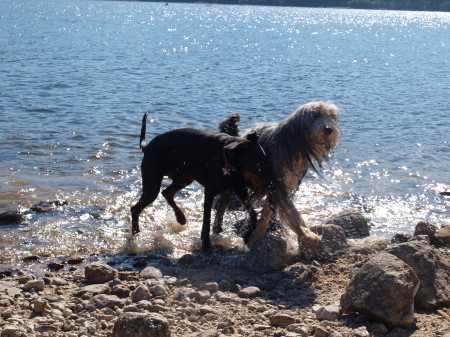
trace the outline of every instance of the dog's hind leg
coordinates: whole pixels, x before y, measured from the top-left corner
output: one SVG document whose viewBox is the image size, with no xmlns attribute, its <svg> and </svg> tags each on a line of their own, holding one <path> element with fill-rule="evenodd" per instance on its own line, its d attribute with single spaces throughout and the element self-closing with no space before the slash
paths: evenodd
<svg viewBox="0 0 450 337">
<path fill-rule="evenodd" d="M 216 235 L 217 234 L 221 233 L 222 231 L 223 218 L 229 204 L 230 200 L 232 196 L 232 192 L 228 191 L 227 191 L 220 194 L 217 202 L 216 209 L 215 221 L 214 222 L 213 231 Z"/>
<path fill-rule="evenodd" d="M 202 250 L 206 250 L 211 246 L 210 237 L 211 212 L 213 202 L 215 195 L 215 193 L 214 193 L 206 188 L 205 187 L 204 206 L 203 222 L 201 234 L 202 244 Z"/>
<path fill-rule="evenodd" d="M 186 218 L 183 212 L 176 204 L 174 200 L 174 195 L 179 191 L 190 184 L 194 181 L 190 179 L 180 180 L 175 178 L 172 183 L 168 187 L 162 191 L 162 194 L 168 203 L 173 209 L 178 223 L 182 225 L 186 225 Z"/>
<path fill-rule="evenodd" d="M 163 177 L 162 175 L 151 175 L 153 179 L 149 179 L 143 175 L 143 192 L 139 200 L 135 205 L 131 207 L 132 221 L 132 234 L 134 235 L 140 232 L 139 225 L 139 216 L 143 209 L 154 201 L 157 197 L 161 186 L 161 182 Z"/>
</svg>

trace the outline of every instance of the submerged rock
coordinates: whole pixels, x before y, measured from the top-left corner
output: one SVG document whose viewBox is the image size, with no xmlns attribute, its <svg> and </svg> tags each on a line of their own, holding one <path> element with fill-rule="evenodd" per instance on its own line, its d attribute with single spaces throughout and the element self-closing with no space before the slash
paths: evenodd
<svg viewBox="0 0 450 337">
<path fill-rule="evenodd" d="M 54 210 L 56 207 L 61 206 L 67 205 L 69 203 L 66 201 L 61 201 L 58 200 L 54 201 L 42 201 L 32 206 L 30 209 L 35 212 L 40 213 L 48 212 Z"/>
<path fill-rule="evenodd" d="M 15 210 L 9 210 L 4 212 L 0 213 L 0 225 L 8 225 L 21 224 L 25 220 L 24 217 L 19 211 Z"/>
</svg>

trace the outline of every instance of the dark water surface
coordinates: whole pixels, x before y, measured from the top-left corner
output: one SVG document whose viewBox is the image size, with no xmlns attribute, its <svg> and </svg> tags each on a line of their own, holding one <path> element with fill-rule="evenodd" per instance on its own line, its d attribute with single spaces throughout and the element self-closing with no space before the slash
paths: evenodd
<svg viewBox="0 0 450 337">
<path fill-rule="evenodd" d="M 199 244 L 203 192 L 195 183 L 181 193 L 179 202 L 187 213 L 189 223 L 186 227 L 179 226 L 161 198 L 141 216 L 143 233 L 137 239 L 131 239 L 129 209 L 140 193 L 139 167 L 142 156 L 138 147 L 141 117 L 146 110 L 151 112 L 146 138 L 180 126 L 214 130 L 229 113 L 240 112 L 243 130 L 257 122 L 282 120 L 304 103 L 317 100 L 332 101 L 342 109 L 342 137 L 340 145 L 321 177 L 309 174 L 296 197 L 296 204 L 310 224 L 318 223 L 328 216 L 349 208 L 363 210 L 373 223 L 372 233 L 388 237 L 399 231 L 411 232 L 418 221 L 425 220 L 437 225 L 450 224 L 450 199 L 438 193 L 450 189 L 450 61 L 450 14 L 446 13 L 231 6 L 126 2 L 66 1 L 20 1 L 0 1 L 0 211 L 12 208 L 26 209 L 40 200 L 67 200 L 69 205 L 47 214 L 28 214 L 27 225 L 0 227 L 0 254 L 2 261 L 14 261 L 28 255 L 65 255 L 77 253 L 126 252 L 154 249 L 169 250 L 175 254 L 191 250 Z M 213 241 L 230 247 L 243 245 L 228 225 L 225 234 Z M 245 214 L 234 213 L 227 215 L 226 224 L 231 224 Z"/>
</svg>

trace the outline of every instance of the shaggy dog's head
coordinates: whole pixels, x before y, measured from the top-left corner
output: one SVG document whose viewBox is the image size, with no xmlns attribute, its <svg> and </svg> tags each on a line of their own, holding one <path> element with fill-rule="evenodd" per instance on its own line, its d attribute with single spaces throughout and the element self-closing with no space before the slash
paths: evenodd
<svg viewBox="0 0 450 337">
<path fill-rule="evenodd" d="M 291 156 L 289 165 L 293 170 L 296 166 L 296 162 L 301 158 L 307 161 L 310 167 L 317 171 L 316 164 L 321 168 L 323 160 L 327 160 L 338 144 L 340 136 L 339 121 L 339 109 L 333 104 L 329 102 L 312 102 L 301 106 L 291 115 L 279 125 L 279 132 L 283 129 L 282 133 L 288 137 Z"/>
</svg>

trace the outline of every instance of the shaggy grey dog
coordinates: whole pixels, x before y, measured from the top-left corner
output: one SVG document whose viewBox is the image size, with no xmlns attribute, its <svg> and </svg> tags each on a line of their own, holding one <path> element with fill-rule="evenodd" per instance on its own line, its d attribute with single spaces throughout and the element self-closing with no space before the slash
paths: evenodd
<svg viewBox="0 0 450 337">
<path fill-rule="evenodd" d="M 255 132 L 260 136 L 259 141 L 267 155 L 277 180 L 272 188 L 275 192 L 275 210 L 266 199 L 262 210 L 260 218 L 255 229 L 249 235 L 249 242 L 266 233 L 268 224 L 275 211 L 282 221 L 297 234 L 298 240 L 304 243 L 314 245 L 320 241 L 320 237 L 308 229 L 305 222 L 293 203 L 292 199 L 308 169 L 312 169 L 317 172 L 322 168 L 322 163 L 327 160 L 336 147 L 340 138 L 339 119 L 339 109 L 333 104 L 329 102 L 311 102 L 300 107 L 284 121 L 277 123 L 264 123 L 256 125 L 245 133 Z M 220 232 L 224 210 L 217 210 L 214 232 Z"/>
</svg>

